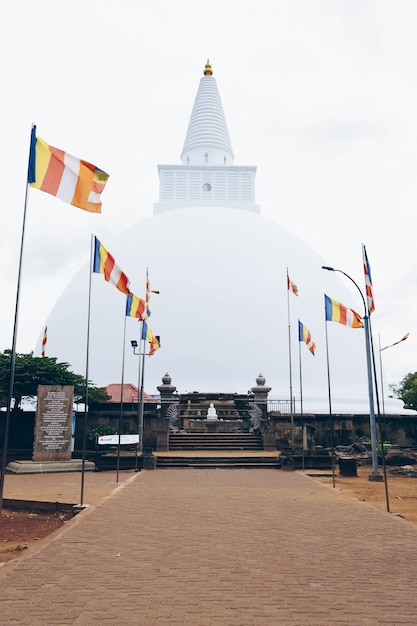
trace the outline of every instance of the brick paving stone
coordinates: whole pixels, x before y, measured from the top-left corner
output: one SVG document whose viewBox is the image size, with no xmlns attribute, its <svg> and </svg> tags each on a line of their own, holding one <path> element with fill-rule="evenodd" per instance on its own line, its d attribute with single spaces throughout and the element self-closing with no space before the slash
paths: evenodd
<svg viewBox="0 0 417 626">
<path fill-rule="evenodd" d="M 141 472 L 132 476 L 106 497 L 80 514 L 36 549 L 30 550 L 22 559 L 0 567 L 0 623 L 33 626 L 58 626 L 71 623 L 75 626 L 121 625 L 130 624 L 152 626 L 221 626 L 334 625 L 417 624 L 417 604 L 413 596 L 417 567 L 417 526 L 388 513 L 374 509 L 362 502 L 298 473 L 264 469 L 235 470 L 231 469 L 170 469 Z"/>
</svg>

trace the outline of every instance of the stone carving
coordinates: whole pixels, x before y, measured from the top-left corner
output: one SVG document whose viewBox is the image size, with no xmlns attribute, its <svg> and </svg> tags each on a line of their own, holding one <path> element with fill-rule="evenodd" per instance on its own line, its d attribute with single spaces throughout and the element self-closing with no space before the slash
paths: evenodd
<svg viewBox="0 0 417 626">
<path fill-rule="evenodd" d="M 263 414 L 261 409 L 260 408 L 260 407 L 255 404 L 253 404 L 251 408 L 248 410 L 250 417 L 250 421 L 253 431 L 258 431 L 260 427 L 260 423 L 263 418 Z"/>
<path fill-rule="evenodd" d="M 179 412 L 178 405 L 176 404 L 170 404 L 167 409 L 165 414 L 165 418 L 169 420 L 170 431 L 171 430 L 175 431 L 178 430 L 179 416 Z"/>
</svg>

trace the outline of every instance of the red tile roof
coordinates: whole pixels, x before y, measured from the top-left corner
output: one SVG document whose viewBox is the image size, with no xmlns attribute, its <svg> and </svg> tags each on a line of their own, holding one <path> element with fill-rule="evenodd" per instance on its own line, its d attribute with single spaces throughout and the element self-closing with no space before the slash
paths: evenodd
<svg viewBox="0 0 417 626">
<path fill-rule="evenodd" d="M 123 386 L 123 402 L 126 403 L 132 402 L 130 403 L 138 402 L 138 390 L 137 386 L 126 382 Z M 106 386 L 106 392 L 110 397 L 109 403 L 120 403 L 121 399 L 121 384 L 110 384 Z M 144 392 L 144 399 L 150 396 Z"/>
</svg>

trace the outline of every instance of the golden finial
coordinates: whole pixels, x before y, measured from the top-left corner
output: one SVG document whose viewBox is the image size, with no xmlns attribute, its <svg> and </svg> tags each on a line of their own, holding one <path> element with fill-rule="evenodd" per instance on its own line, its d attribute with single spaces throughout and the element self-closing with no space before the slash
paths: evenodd
<svg viewBox="0 0 417 626">
<path fill-rule="evenodd" d="M 212 76 L 212 69 L 211 65 L 209 61 L 209 59 L 207 59 L 207 62 L 204 69 L 204 76 Z"/>
</svg>

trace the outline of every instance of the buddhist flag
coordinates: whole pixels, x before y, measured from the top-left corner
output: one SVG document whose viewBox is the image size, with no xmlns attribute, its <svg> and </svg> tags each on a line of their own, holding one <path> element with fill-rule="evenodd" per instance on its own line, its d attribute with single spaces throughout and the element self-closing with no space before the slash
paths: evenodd
<svg viewBox="0 0 417 626">
<path fill-rule="evenodd" d="M 369 314 L 375 311 L 374 297 L 373 292 L 373 288 L 370 268 L 365 246 L 362 246 L 363 252 L 363 260 L 365 280 L 366 297 L 367 301 L 367 306 Z"/>
<path fill-rule="evenodd" d="M 287 284 L 288 290 L 292 292 L 294 295 L 298 296 L 298 289 L 296 285 L 291 281 L 287 270 Z"/>
<path fill-rule="evenodd" d="M 47 333 L 47 328 L 46 326 L 43 335 L 42 341 L 41 356 L 44 357 L 45 357 L 46 353 Z"/>
<path fill-rule="evenodd" d="M 139 319 L 143 321 L 145 312 L 146 306 L 145 300 L 135 295 L 131 294 L 127 296 L 126 305 L 126 317 L 134 317 Z"/>
<path fill-rule="evenodd" d="M 104 274 L 105 280 L 113 284 L 123 293 L 127 295 L 131 295 L 129 287 L 129 281 L 127 277 L 116 264 L 114 258 L 95 236 L 94 250 L 93 269 L 93 273 L 99 273 Z"/>
<path fill-rule="evenodd" d="M 149 352 L 149 356 L 151 356 L 161 347 L 160 342 L 160 337 L 158 336 L 153 336 L 152 340 L 150 344 Z"/>
<path fill-rule="evenodd" d="M 100 195 L 103 190 L 108 179 L 109 175 L 96 166 L 49 145 L 43 140 L 36 136 L 36 126 L 32 127 L 28 172 L 28 182 L 31 186 L 55 196 L 67 203 L 87 211 L 100 214 L 102 205 Z"/>
<path fill-rule="evenodd" d="M 302 324 L 300 320 L 298 320 L 298 327 L 299 341 L 302 342 L 306 343 L 307 347 L 314 357 L 316 345 L 315 344 L 312 340 L 311 334 L 307 327 Z"/>
<path fill-rule="evenodd" d="M 325 307 L 326 321 L 334 321 L 352 328 L 358 328 L 363 327 L 362 317 L 354 310 L 347 307 L 325 295 Z"/>
<path fill-rule="evenodd" d="M 150 282 L 148 274 L 148 270 L 147 268 L 146 277 L 146 314 L 144 319 L 150 318 L 151 312 L 149 308 L 150 295 L 151 293 L 158 294 L 160 293 L 159 290 L 152 290 L 150 284 Z"/>
<path fill-rule="evenodd" d="M 149 341 L 147 342 L 151 343 L 154 336 L 153 335 L 152 331 L 148 325 L 144 320 L 142 323 L 142 334 L 141 336 L 142 340 Z"/>
<path fill-rule="evenodd" d="M 391 344 L 386 346 L 379 351 L 381 351 L 399 344 L 400 343 L 405 340 L 409 337 L 409 333 L 406 333 L 401 339 Z"/>
</svg>

